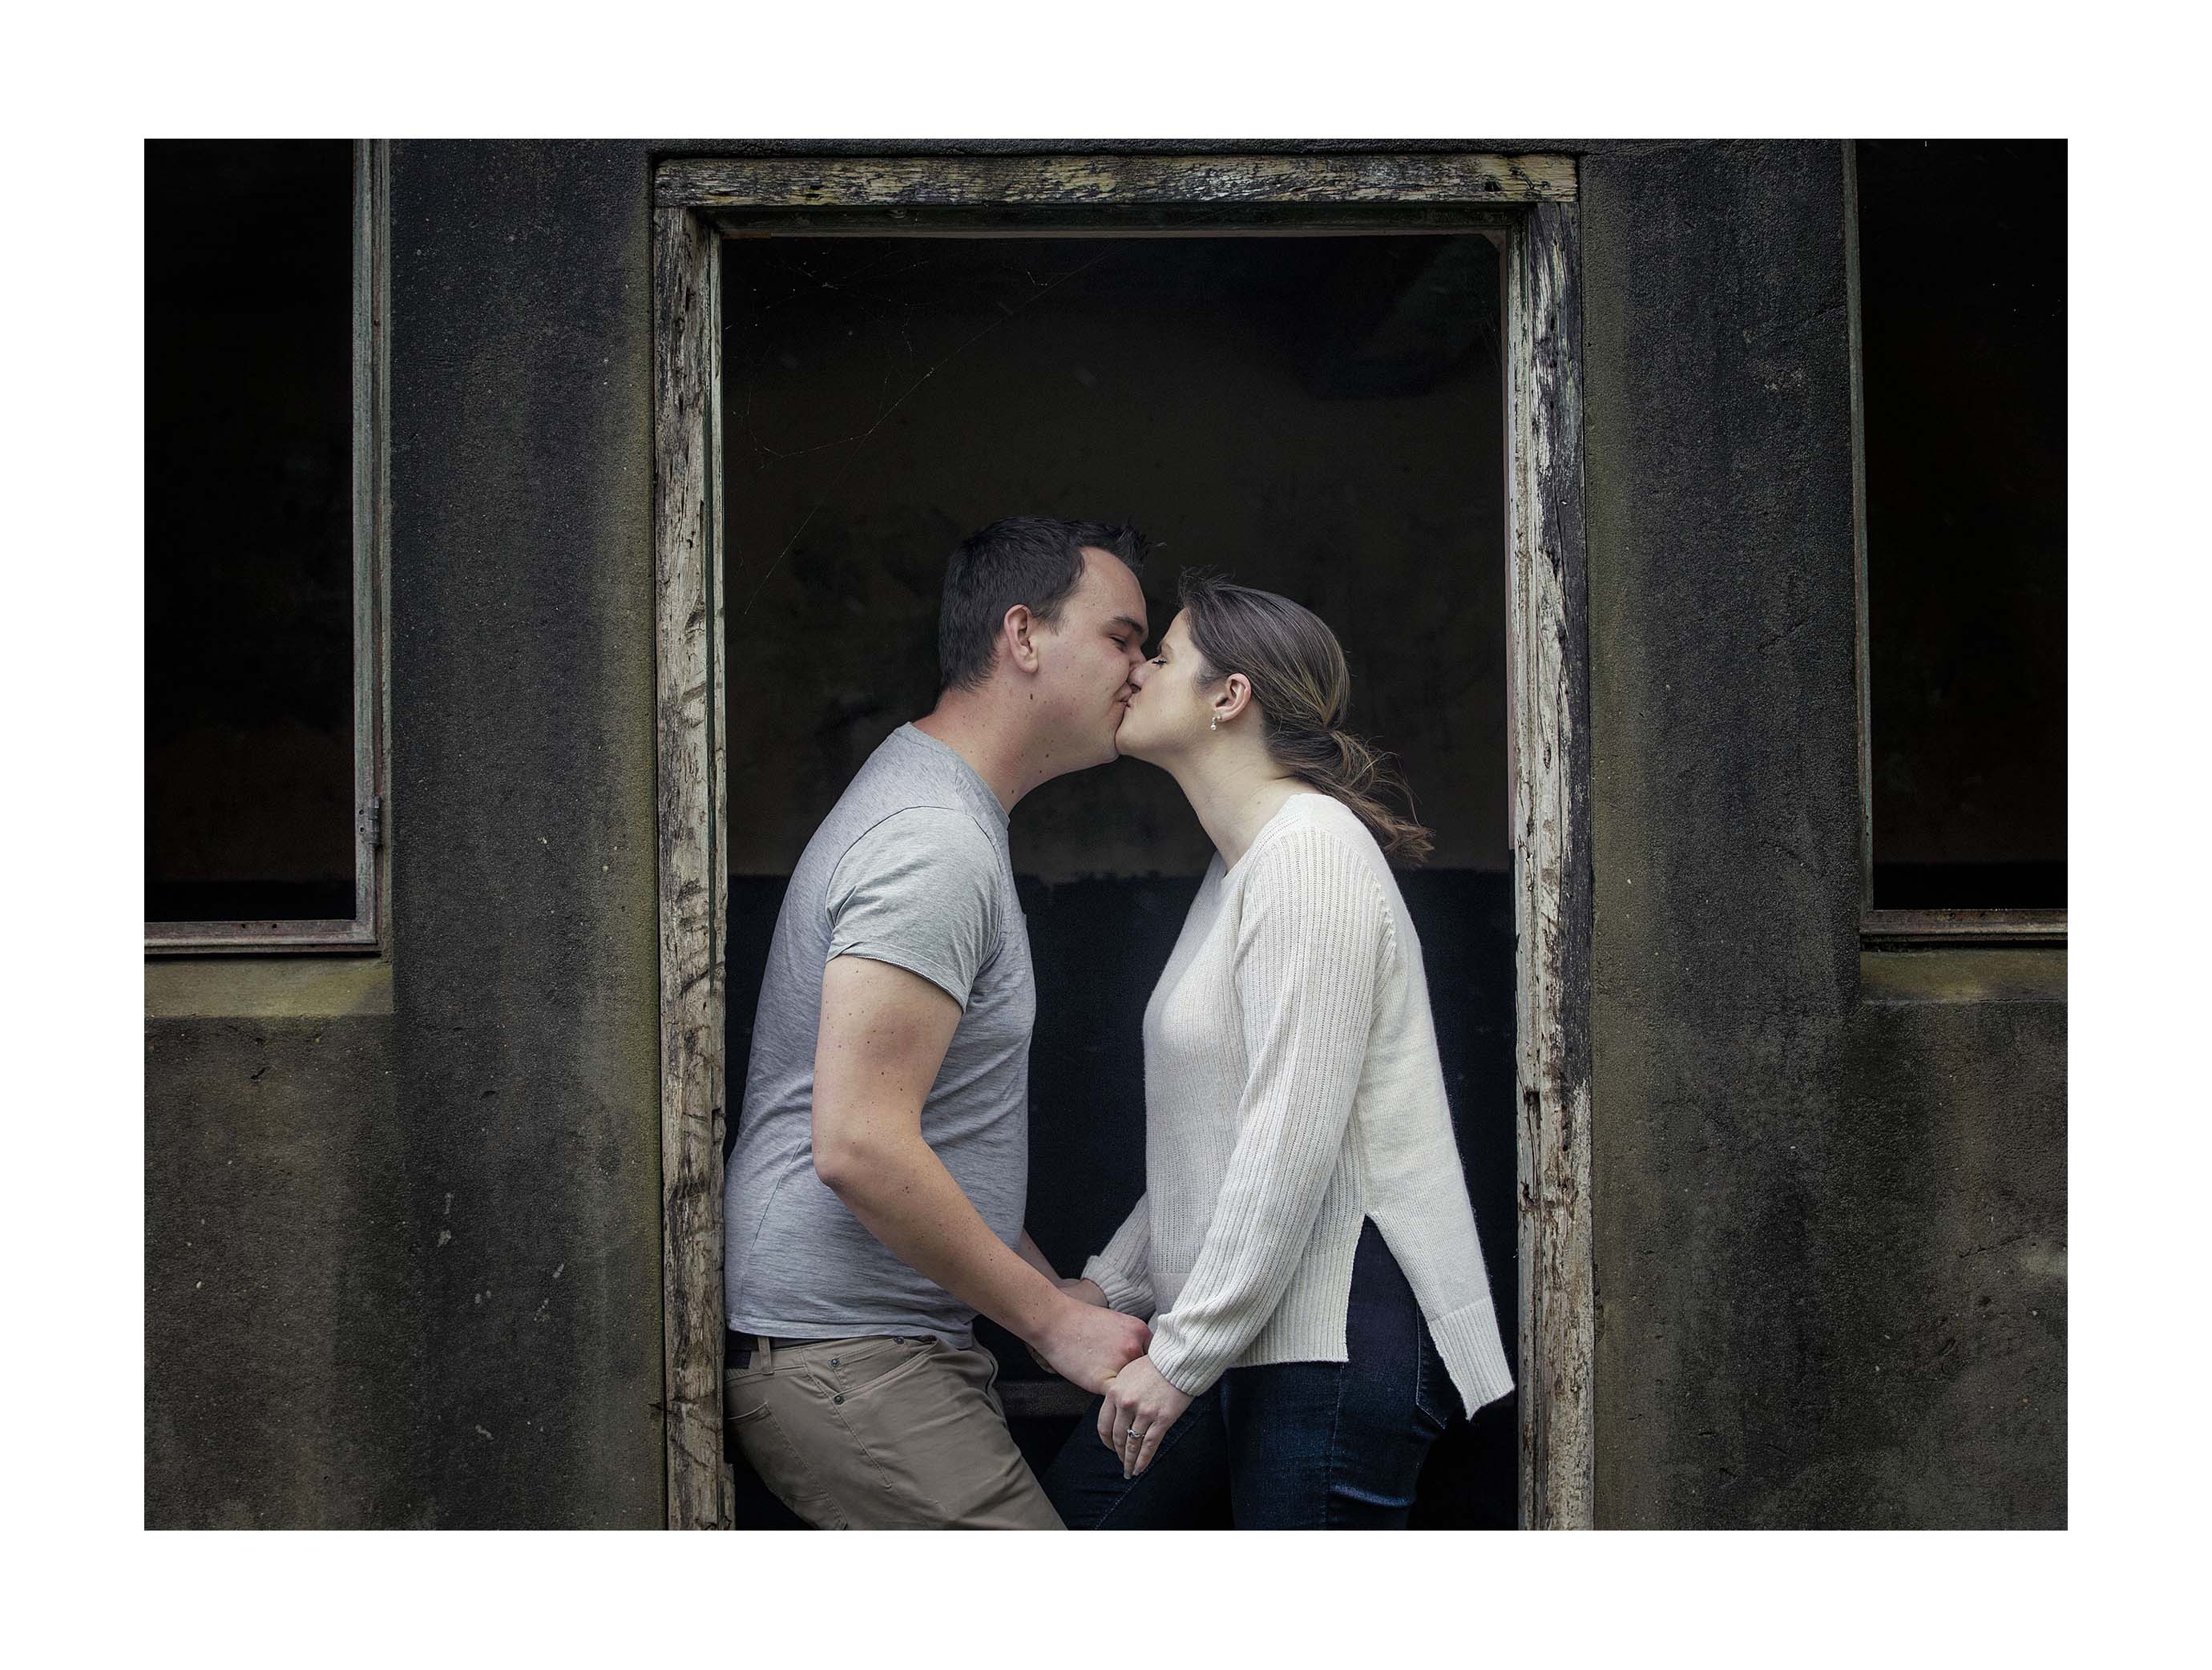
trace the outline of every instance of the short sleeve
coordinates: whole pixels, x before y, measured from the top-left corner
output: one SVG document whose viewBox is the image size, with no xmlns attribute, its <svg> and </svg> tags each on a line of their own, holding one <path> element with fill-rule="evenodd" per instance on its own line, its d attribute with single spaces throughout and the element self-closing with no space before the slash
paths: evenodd
<svg viewBox="0 0 2212 1670">
<path fill-rule="evenodd" d="M 921 975 L 948 993 L 965 1010 L 977 974 L 998 948 L 1001 933 L 1000 864 L 998 850 L 968 814 L 951 808 L 915 807 L 896 812 L 872 826 L 848 847 L 833 869 L 823 902 L 830 931 L 825 961 L 849 955 L 890 963 Z"/>
</svg>

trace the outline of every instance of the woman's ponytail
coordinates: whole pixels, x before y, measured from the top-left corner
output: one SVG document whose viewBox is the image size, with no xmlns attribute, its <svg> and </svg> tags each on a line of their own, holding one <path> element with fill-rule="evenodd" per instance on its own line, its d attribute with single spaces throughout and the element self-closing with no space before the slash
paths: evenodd
<svg viewBox="0 0 2212 1670">
<path fill-rule="evenodd" d="M 1409 791 L 1388 756 L 1343 728 L 1350 693 L 1349 669 L 1333 631 L 1310 610 L 1278 594 L 1238 586 L 1205 572 L 1187 570 L 1182 577 L 1180 602 L 1209 683 L 1234 671 L 1246 676 L 1264 721 L 1263 737 L 1271 755 L 1287 769 L 1343 804 L 1360 817 L 1388 855 L 1413 864 L 1425 860 L 1433 849 L 1431 833 L 1413 819 Z"/>
</svg>

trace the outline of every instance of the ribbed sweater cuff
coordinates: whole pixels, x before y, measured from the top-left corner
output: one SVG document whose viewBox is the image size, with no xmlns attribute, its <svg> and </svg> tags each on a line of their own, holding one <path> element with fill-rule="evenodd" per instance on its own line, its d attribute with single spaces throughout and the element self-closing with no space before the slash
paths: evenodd
<svg viewBox="0 0 2212 1670">
<path fill-rule="evenodd" d="M 1099 1255 L 1093 1255 L 1082 1269 L 1081 1277 L 1097 1283 L 1105 1295 L 1108 1305 L 1113 1309 L 1143 1317 L 1149 1313 L 1151 1296 L 1149 1277 L 1130 1273 L 1107 1265 Z"/>
<path fill-rule="evenodd" d="M 1431 1338 L 1450 1371 L 1469 1418 L 1481 1407 L 1511 1393 L 1514 1384 L 1511 1369 L 1506 1360 L 1493 1307 L 1487 1297 L 1430 1321 Z"/>
<path fill-rule="evenodd" d="M 1170 1329 L 1165 1335 L 1156 1330 L 1147 1353 L 1155 1369 L 1172 1385 L 1193 1398 L 1202 1394 L 1218 1381 L 1237 1353 L 1195 1345 L 1181 1329 Z"/>
</svg>

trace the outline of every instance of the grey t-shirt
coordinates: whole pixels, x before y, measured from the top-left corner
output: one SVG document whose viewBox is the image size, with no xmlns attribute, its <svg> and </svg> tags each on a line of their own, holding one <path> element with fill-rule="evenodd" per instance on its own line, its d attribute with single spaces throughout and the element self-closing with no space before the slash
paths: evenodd
<svg viewBox="0 0 2212 1670">
<path fill-rule="evenodd" d="M 892 963 L 926 977 L 959 1001 L 963 1011 L 921 1113 L 921 1134 L 994 1234 L 1015 1248 L 1024 1224 L 1027 1173 L 1027 1069 L 1036 1001 L 1027 927 L 1014 888 L 1004 810 L 985 781 L 950 747 L 907 724 L 872 754 L 811 841 L 793 873 L 775 931 L 757 1007 L 744 1093 L 726 1182 L 726 1303 L 730 1328 L 772 1337 L 833 1338 L 865 1334 L 933 1335 L 959 1347 L 972 1340 L 973 1310 L 908 1266 L 874 1238 L 812 1170 L 811 1099 L 823 971 L 842 954 Z"/>
</svg>

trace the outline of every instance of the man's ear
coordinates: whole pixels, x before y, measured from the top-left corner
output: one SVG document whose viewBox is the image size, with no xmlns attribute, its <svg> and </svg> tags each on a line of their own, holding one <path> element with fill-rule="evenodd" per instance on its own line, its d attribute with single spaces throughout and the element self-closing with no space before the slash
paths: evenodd
<svg viewBox="0 0 2212 1670">
<path fill-rule="evenodd" d="M 1033 638 L 1034 620 L 1026 605 L 1016 604 L 1008 610 L 1002 620 L 1001 645 L 1010 665 L 1022 671 L 1034 673 L 1040 665 L 1040 653 Z"/>
</svg>

